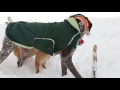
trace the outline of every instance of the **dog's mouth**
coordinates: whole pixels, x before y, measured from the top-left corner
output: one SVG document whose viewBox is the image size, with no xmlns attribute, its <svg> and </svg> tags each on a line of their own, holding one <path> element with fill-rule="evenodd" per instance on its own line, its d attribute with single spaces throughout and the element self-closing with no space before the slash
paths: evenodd
<svg viewBox="0 0 120 90">
<path fill-rule="evenodd" d="M 90 31 L 86 31 L 86 35 L 89 36 L 90 36 L 91 32 L 90 34 Z"/>
<path fill-rule="evenodd" d="M 90 36 L 90 34 L 91 34 L 89 30 L 88 30 L 84 32 L 83 32 L 81 37 L 82 39 L 84 35 Z"/>
<path fill-rule="evenodd" d="M 78 40 L 78 45 L 80 45 L 84 44 L 84 40 L 82 39 L 85 34 L 88 36 L 90 36 L 90 34 L 91 34 L 89 30 L 88 30 L 84 33 L 83 34 L 81 38 L 81 39 Z"/>
</svg>

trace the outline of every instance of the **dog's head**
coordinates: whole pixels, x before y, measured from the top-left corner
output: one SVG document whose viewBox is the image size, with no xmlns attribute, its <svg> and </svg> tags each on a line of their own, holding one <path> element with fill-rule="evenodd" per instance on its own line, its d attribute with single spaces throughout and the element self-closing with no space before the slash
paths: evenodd
<svg viewBox="0 0 120 90">
<path fill-rule="evenodd" d="M 70 16 L 70 18 L 75 18 L 77 22 L 80 29 L 80 31 L 82 35 L 80 39 L 78 41 L 78 45 L 80 45 L 84 44 L 84 40 L 81 38 L 86 34 L 88 37 L 90 35 L 91 27 L 92 29 L 92 24 L 90 20 L 85 16 L 81 14 L 78 14 Z"/>
<path fill-rule="evenodd" d="M 91 27 L 92 29 L 92 24 L 90 20 L 85 16 L 81 14 L 78 14 L 70 16 L 70 18 L 75 18 L 77 22 L 80 29 L 80 32 L 84 34 L 86 33 L 86 35 L 90 35 Z"/>
</svg>

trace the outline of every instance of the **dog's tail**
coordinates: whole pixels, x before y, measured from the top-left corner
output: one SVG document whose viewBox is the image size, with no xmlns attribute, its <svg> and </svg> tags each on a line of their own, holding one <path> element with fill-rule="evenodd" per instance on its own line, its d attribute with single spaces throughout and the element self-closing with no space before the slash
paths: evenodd
<svg viewBox="0 0 120 90">
<path fill-rule="evenodd" d="M 8 19 L 8 22 L 5 22 L 7 26 L 10 22 L 11 24 L 13 21 L 11 17 L 6 18 Z"/>
</svg>

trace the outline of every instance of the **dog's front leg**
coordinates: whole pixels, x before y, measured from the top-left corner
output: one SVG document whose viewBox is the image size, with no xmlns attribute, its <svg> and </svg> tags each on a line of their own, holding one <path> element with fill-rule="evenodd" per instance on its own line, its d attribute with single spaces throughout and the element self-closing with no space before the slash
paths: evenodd
<svg viewBox="0 0 120 90">
<path fill-rule="evenodd" d="M 62 76 L 63 76 L 67 75 L 67 68 L 63 62 L 61 58 L 61 64 Z"/>
<path fill-rule="evenodd" d="M 4 37 L 3 41 L 3 45 L 2 49 L 0 53 L 0 64 L 5 60 L 16 47 L 16 45 L 11 42 L 5 37 Z"/>
<path fill-rule="evenodd" d="M 26 60 L 30 50 L 28 49 L 24 49 L 26 48 L 19 47 L 20 49 L 20 57 L 17 63 L 19 68 L 20 67 L 22 66 L 24 61 Z"/>
<path fill-rule="evenodd" d="M 59 52 L 54 53 L 54 55 L 60 54 L 61 60 L 61 66 L 62 76 L 68 75 L 67 74 L 67 68 L 64 64 L 62 60 L 63 60 L 62 52 L 61 51 Z"/>
<path fill-rule="evenodd" d="M 81 76 L 75 67 L 72 61 L 72 57 L 75 50 L 76 49 L 72 48 L 69 47 L 67 48 L 66 49 L 62 51 L 61 56 L 61 60 L 62 64 L 65 64 L 61 66 L 63 67 L 62 68 L 63 72 L 62 70 L 62 75 L 66 75 L 67 73 L 67 68 L 70 70 L 73 75 L 77 78 L 83 78 Z M 66 66 L 66 67 L 65 68 L 65 66 Z"/>
</svg>

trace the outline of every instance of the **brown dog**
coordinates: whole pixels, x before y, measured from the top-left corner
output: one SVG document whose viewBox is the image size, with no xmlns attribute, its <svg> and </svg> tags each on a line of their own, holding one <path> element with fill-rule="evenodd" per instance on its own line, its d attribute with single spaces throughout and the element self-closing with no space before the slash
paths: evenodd
<svg viewBox="0 0 120 90">
<path fill-rule="evenodd" d="M 40 70 L 39 71 L 40 64 L 43 68 L 47 69 L 46 68 L 45 64 L 46 62 L 51 56 L 42 52 L 43 51 L 36 50 L 38 49 L 32 48 L 34 49 L 30 49 L 29 54 L 28 53 L 27 58 L 31 58 L 31 57 L 35 56 L 35 61 L 36 73 L 38 74 Z M 22 53 L 24 53 L 22 50 L 22 48 L 17 46 L 14 50 L 13 52 L 14 54 L 18 59 L 19 60 L 21 56 Z"/>
</svg>

